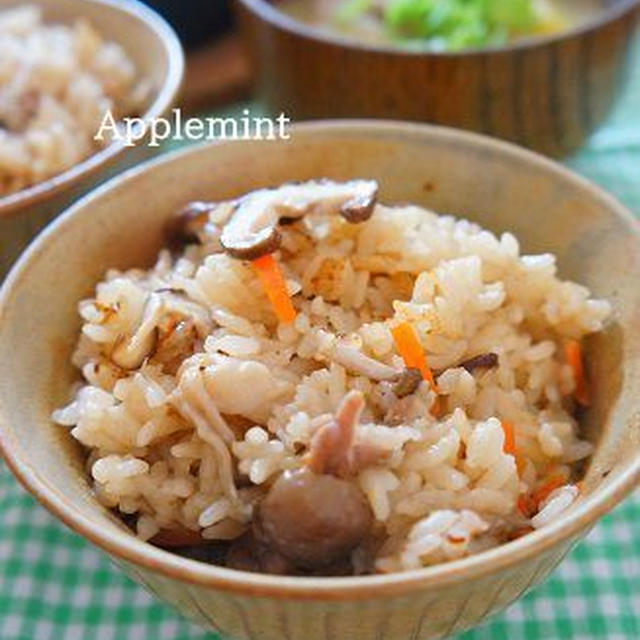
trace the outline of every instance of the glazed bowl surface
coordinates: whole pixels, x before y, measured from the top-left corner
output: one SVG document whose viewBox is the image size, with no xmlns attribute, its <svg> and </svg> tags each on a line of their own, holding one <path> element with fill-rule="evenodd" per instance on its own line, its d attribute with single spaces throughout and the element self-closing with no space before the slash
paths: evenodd
<svg viewBox="0 0 640 640">
<path fill-rule="evenodd" d="M 294 121 L 319 118 L 386 118 L 428 122 L 472 130 L 506 139 L 552 156 L 560 156 L 577 148 L 608 114 L 624 81 L 629 49 L 640 14 L 640 0 L 598 0 L 602 8 L 577 26 L 550 36 L 530 38 L 509 45 L 449 53 L 422 52 L 391 45 L 373 45 L 298 22 L 277 9 L 277 0 L 237 0 L 238 16 L 253 63 L 257 92 L 272 113 L 286 112 Z"/>
<path fill-rule="evenodd" d="M 142 118 L 153 118 L 168 113 L 175 101 L 180 90 L 184 73 L 184 57 L 181 45 L 172 29 L 159 15 L 137 0 L 126 2 L 118 0 L 34 0 L 30 3 L 42 8 L 44 23 L 71 24 L 81 18 L 89 21 L 105 39 L 116 42 L 121 45 L 135 65 L 140 77 L 150 80 L 151 87 Z M 61 173 L 22 190 L 0 197 L 0 281 L 26 244 L 45 223 L 93 185 L 110 175 L 147 157 L 149 153 L 142 142 L 136 148 L 126 148 L 121 142 L 115 141 L 84 160 Z M 0 11 L 16 6 L 16 0 L 0 0 Z"/>
<path fill-rule="evenodd" d="M 129 575 L 190 618 L 226 636 L 236 638 L 328 640 L 332 638 L 401 640 L 434 638 L 467 628 L 504 607 L 543 579 L 593 524 L 636 486 L 640 478 L 640 326 L 640 230 L 630 213 L 604 192 L 547 159 L 502 142 L 469 133 L 408 123 L 336 121 L 293 126 L 290 140 L 209 144 L 169 155 L 129 171 L 84 197 L 40 234 L 9 275 L 0 294 L 0 448 L 10 468 L 27 489 L 71 528 L 107 552 Z M 520 239 L 523 253 L 552 252 L 558 256 L 561 275 L 585 284 L 615 307 L 613 323 L 587 343 L 588 372 L 592 383 L 593 403 L 582 421 L 584 432 L 597 448 L 585 474 L 582 499 L 554 524 L 487 552 L 438 566 L 396 574 L 346 578 L 282 577 L 240 572 L 185 559 L 138 540 L 113 513 L 100 506 L 89 484 L 80 449 L 65 429 L 52 423 L 50 411 L 66 402 L 76 374 L 69 361 L 79 331 L 78 301 L 89 296 L 106 269 L 151 265 L 163 242 L 166 221 L 188 200 L 231 198 L 254 188 L 319 177 L 342 179 L 369 177 L 379 180 L 381 202 L 412 202 L 475 220 L 495 232 L 511 231 Z"/>
</svg>

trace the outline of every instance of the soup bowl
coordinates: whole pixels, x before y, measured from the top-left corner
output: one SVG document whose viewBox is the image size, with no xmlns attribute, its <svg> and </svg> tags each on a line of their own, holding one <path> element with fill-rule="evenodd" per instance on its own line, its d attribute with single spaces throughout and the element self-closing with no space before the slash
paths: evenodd
<svg viewBox="0 0 640 640">
<path fill-rule="evenodd" d="M 546 577 L 567 552 L 600 518 L 636 486 L 640 477 L 640 290 L 640 231 L 629 213 L 609 195 L 549 160 L 513 146 L 478 135 L 422 125 L 362 122 L 317 122 L 291 128 L 291 139 L 268 142 L 228 142 L 197 147 L 155 160 L 114 179 L 83 198 L 41 233 L 11 272 L 0 293 L 0 450 L 15 475 L 42 503 L 72 529 L 107 552 L 127 574 L 188 617 L 226 637 L 241 638 L 326 640 L 345 637 L 351 640 L 433 638 L 465 629 L 504 607 Z M 51 410 L 65 403 L 76 375 L 69 361 L 79 331 L 78 301 L 90 294 L 107 269 L 151 265 L 163 242 L 166 221 L 188 200 L 227 199 L 254 188 L 316 177 L 343 179 L 366 176 L 379 180 L 381 202 L 407 201 L 470 218 L 496 232 L 511 231 L 521 240 L 523 252 L 552 252 L 558 255 L 561 275 L 588 285 L 597 296 L 610 300 L 615 310 L 613 323 L 587 343 L 588 372 L 593 384 L 591 405 L 582 422 L 583 433 L 596 447 L 585 474 L 581 501 L 552 524 L 492 550 L 441 565 L 394 574 L 336 578 L 284 577 L 237 571 L 184 558 L 141 541 L 115 515 L 100 504 L 91 489 L 80 448 L 65 429 L 52 423 Z"/>
<path fill-rule="evenodd" d="M 436 53 L 404 49 L 397 46 L 369 44 L 301 23 L 278 10 L 277 0 L 238 0 L 238 14 L 256 74 L 256 87 L 259 95 L 273 113 L 283 111 L 294 119 L 354 117 L 392 118 L 436 123 L 473 130 L 507 139 L 552 156 L 559 156 L 577 148 L 607 115 L 622 84 L 629 46 L 640 12 L 640 0 L 597 0 L 602 7 L 576 26 L 554 35 L 526 39 L 509 45 L 450 53 Z"/>
<path fill-rule="evenodd" d="M 135 65 L 140 78 L 149 79 L 151 86 L 142 117 L 147 118 L 158 117 L 168 112 L 176 98 L 181 85 L 184 71 L 184 58 L 181 46 L 171 27 L 155 12 L 135 0 L 125 3 L 115 0 L 35 0 L 31 3 L 42 9 L 44 23 L 70 24 L 81 18 L 88 20 L 104 38 L 120 44 Z M 120 169 L 149 156 L 142 140 L 136 148 L 126 148 L 121 141 L 116 140 L 79 163 L 52 177 L 16 192 L 0 197 L 0 280 L 27 243 L 44 224 L 91 186 L 108 175 L 108 171 L 120 160 Z M 0 12 L 16 5 L 15 0 L 0 0 Z"/>
</svg>

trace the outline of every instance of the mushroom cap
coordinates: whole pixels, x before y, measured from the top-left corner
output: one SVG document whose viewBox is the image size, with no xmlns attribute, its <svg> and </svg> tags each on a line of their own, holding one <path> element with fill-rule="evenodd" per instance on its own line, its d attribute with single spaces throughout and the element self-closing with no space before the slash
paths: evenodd
<svg viewBox="0 0 640 640">
<path fill-rule="evenodd" d="M 286 184 L 274 189 L 262 189 L 249 193 L 239 201 L 235 210 L 224 227 L 220 236 L 220 244 L 229 255 L 239 259 L 253 260 L 277 250 L 283 240 L 277 227 L 282 217 L 289 222 L 295 221 L 311 211 L 319 208 L 342 215 L 348 221 L 354 223 L 363 222 L 372 215 L 377 198 L 378 186 L 374 180 L 354 180 L 342 183 L 326 180 L 321 180 L 292 184 Z"/>
<path fill-rule="evenodd" d="M 318 475 L 304 469 L 296 471 L 285 471 L 275 483 L 259 507 L 258 522 L 260 536 L 263 541 L 297 566 L 306 569 L 314 569 L 333 564 L 347 557 L 369 533 L 373 522 L 371 510 L 363 493 L 354 483 L 328 475 Z"/>
<path fill-rule="evenodd" d="M 421 371 L 416 368 L 406 368 L 402 373 L 393 387 L 394 394 L 399 398 L 405 397 L 415 393 L 419 387 L 423 379 Z"/>
<path fill-rule="evenodd" d="M 228 232 L 225 236 L 224 229 L 220 238 L 220 242 L 225 251 L 234 258 L 245 260 L 253 260 L 276 251 L 281 246 L 282 236 L 276 226 L 267 226 L 256 232 L 252 232 L 244 236 L 230 241 Z"/>
<path fill-rule="evenodd" d="M 214 203 L 199 201 L 190 202 L 179 210 L 168 222 L 165 233 L 170 246 L 177 249 L 182 248 L 185 244 L 193 243 L 198 241 L 198 235 L 204 228 L 208 220 L 211 210 L 216 206 Z"/>
</svg>

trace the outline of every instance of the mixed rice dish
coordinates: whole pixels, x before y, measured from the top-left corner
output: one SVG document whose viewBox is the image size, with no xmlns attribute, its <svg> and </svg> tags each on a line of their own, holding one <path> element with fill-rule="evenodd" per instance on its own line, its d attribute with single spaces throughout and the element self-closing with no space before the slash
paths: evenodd
<svg viewBox="0 0 640 640">
<path fill-rule="evenodd" d="M 84 375 L 71 403 L 53 414 L 88 451 L 87 467 L 100 502 L 119 513 L 142 539 L 193 558 L 243 570 L 292 575 L 358 575 L 409 570 L 444 562 L 494 547 L 551 523 L 580 498 L 579 468 L 592 452 L 592 444 L 581 438 L 576 413 L 590 398 L 580 350 L 583 336 L 601 330 L 611 311 L 608 302 L 591 298 L 585 287 L 559 279 L 553 255 L 521 255 L 517 239 L 508 232 L 498 237 L 473 223 L 411 205 L 386 206 L 377 202 L 378 185 L 369 179 L 337 183 L 319 180 L 254 191 L 230 202 L 188 204 L 168 226 L 168 243 L 153 268 L 108 272 L 91 299 L 81 302 L 82 332 L 72 361 Z"/>
<path fill-rule="evenodd" d="M 149 84 L 137 77 L 135 66 L 120 45 L 106 40 L 86 20 L 78 20 L 72 25 L 44 23 L 40 8 L 32 5 L 20 5 L 0 12 L 0 197 L 25 188 L 58 174 L 85 159 L 100 149 L 101 144 L 93 139 L 109 109 L 115 119 L 140 113 L 149 93 Z"/>
</svg>

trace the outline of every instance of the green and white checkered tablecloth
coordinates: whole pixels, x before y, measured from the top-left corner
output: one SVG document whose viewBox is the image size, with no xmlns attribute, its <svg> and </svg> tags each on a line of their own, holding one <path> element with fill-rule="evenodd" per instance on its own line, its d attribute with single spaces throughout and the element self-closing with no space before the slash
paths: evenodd
<svg viewBox="0 0 640 640">
<path fill-rule="evenodd" d="M 128 579 L 112 565 L 104 554 L 64 527 L 20 488 L 0 462 L 0 640 L 220 640 L 216 637 L 187 622 Z M 640 640 L 640 493 L 633 496 L 603 519 L 558 568 L 547 582 L 482 626 L 459 636 L 456 640 Z M 599 183 L 616 195 L 640 216 L 640 45 L 638 41 L 633 75 L 629 87 L 614 114 L 583 150 L 566 162 L 572 168 Z"/>
</svg>

